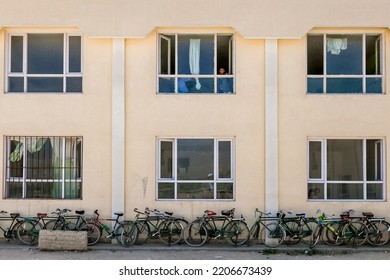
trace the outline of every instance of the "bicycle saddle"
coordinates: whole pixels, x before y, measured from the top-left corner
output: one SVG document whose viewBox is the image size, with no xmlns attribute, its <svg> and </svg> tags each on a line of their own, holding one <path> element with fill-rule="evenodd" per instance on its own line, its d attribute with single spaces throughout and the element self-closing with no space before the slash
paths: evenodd
<svg viewBox="0 0 390 280">
<path fill-rule="evenodd" d="M 371 218 L 375 215 L 371 212 L 362 212 L 363 216 L 364 216 L 368 218 Z"/>
<path fill-rule="evenodd" d="M 231 216 L 233 211 L 231 210 L 222 210 L 221 213 L 222 215 L 227 216 Z"/>
<path fill-rule="evenodd" d="M 43 218 L 47 217 L 47 213 L 37 213 L 37 217 L 39 218 Z"/>
<path fill-rule="evenodd" d="M 207 210 L 204 212 L 208 215 L 206 216 L 215 216 L 216 214 L 217 213 L 211 210 Z"/>
<path fill-rule="evenodd" d="M 84 215 L 85 211 L 83 210 L 76 210 L 75 213 L 80 215 Z"/>
<path fill-rule="evenodd" d="M 173 214 L 173 212 L 167 212 L 165 211 L 164 213 L 170 216 L 174 215 Z"/>
<path fill-rule="evenodd" d="M 119 217 L 123 216 L 124 214 L 120 212 L 121 213 L 117 212 L 113 214 L 117 215 Z"/>
<path fill-rule="evenodd" d="M 20 217 L 20 214 L 18 213 L 10 213 L 11 218 L 16 219 L 14 218 Z"/>
</svg>

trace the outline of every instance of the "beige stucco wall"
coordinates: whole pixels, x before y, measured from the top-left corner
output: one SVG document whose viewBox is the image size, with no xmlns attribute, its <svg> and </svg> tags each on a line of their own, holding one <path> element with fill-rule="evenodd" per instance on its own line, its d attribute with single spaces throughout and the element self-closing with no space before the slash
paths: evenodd
<svg viewBox="0 0 390 280">
<path fill-rule="evenodd" d="M 157 27 L 179 27 L 188 26 L 199 27 L 220 26 L 233 28 L 244 37 L 251 38 L 295 38 L 304 36 L 311 28 L 320 26 L 331 27 L 364 27 L 379 26 L 390 27 L 390 20 L 388 13 L 390 3 L 386 0 L 329 0 L 325 1 L 317 0 L 227 0 L 147 0 L 143 1 L 131 0 L 118 0 L 114 2 L 103 0 L 91 0 L 87 1 L 71 0 L 64 1 L 54 0 L 41 0 L 37 1 L 23 0 L 1 0 L 0 5 L 7 8 L 0 9 L 0 26 L 78 26 L 86 35 L 94 37 L 145 37 Z"/>
<path fill-rule="evenodd" d="M 253 216 L 255 207 L 264 207 L 264 71 L 264 40 L 246 40 L 239 36 L 235 37 L 237 84 L 236 82 L 237 95 L 156 95 L 156 74 L 157 64 L 156 52 L 157 30 L 144 39 L 130 39 L 126 41 L 126 174 L 126 211 L 129 216 L 134 216 L 133 207 L 142 209 L 146 206 L 169 210 L 185 216 L 190 219 L 202 214 L 204 210 L 209 209 L 220 210 L 235 207 L 237 212 Z M 236 197 L 234 202 L 198 201 L 156 201 L 156 137 L 235 137 Z M 182 32 L 192 32 L 196 29 L 181 29 Z M 213 29 L 203 29 L 204 32 L 213 32 Z"/>
<path fill-rule="evenodd" d="M 389 118 L 389 109 L 390 103 L 388 74 L 385 82 L 386 86 L 385 90 L 387 94 L 379 95 L 306 95 L 306 38 L 294 40 L 279 40 L 279 112 L 280 160 L 279 170 L 280 186 L 280 208 L 290 209 L 294 212 L 305 211 L 311 214 L 315 214 L 316 210 L 320 209 L 330 214 L 338 214 L 349 209 L 354 209 L 359 216 L 362 211 L 371 211 L 379 216 L 389 216 L 388 193 L 384 202 L 340 201 L 336 202 L 307 202 L 306 176 L 307 168 L 307 137 L 327 137 L 354 138 L 373 137 L 384 138 L 385 144 L 390 134 L 389 126 L 386 122 Z M 384 32 L 385 40 L 385 53 L 389 54 L 389 30 L 374 29 L 375 31 Z M 388 55 L 385 64 L 385 69 L 390 69 Z M 362 31 L 373 32 L 373 29 L 359 29 Z M 389 158 L 389 151 L 387 147 L 385 158 Z M 389 168 L 388 164 L 384 174 L 389 174 Z"/>
<path fill-rule="evenodd" d="M 94 39 L 84 38 L 83 43 L 84 77 L 83 75 L 84 90 L 83 94 L 0 94 L 0 134 L 3 142 L 3 136 L 83 136 L 83 200 L 42 200 L 20 199 L 0 199 L 0 210 L 17 211 L 24 215 L 33 215 L 38 212 L 46 212 L 50 213 L 57 208 L 84 209 L 92 213 L 93 209 L 99 209 L 104 213 L 111 213 L 110 201 L 111 193 L 111 62 L 111 39 Z M 1 65 L 0 70 L 0 85 L 4 92 L 4 58 L 3 54 L 0 58 Z M 0 51 L 4 53 L 6 29 L 0 32 Z M 4 160 L 0 160 L 0 181 L 3 182 Z M 52 29 L 61 32 L 68 31 L 75 31 L 75 29 L 64 29 Z M 3 158 L 3 143 L 0 150 L 0 157 Z M 30 29 L 22 29 L 26 32 Z"/>
<path fill-rule="evenodd" d="M 265 38 L 278 38 L 278 107 L 279 157 L 279 208 L 314 214 L 318 208 L 335 213 L 352 208 L 358 211 L 369 210 L 379 215 L 387 215 L 388 202 L 306 202 L 306 149 L 307 137 L 323 136 L 330 137 L 360 137 L 371 136 L 387 138 L 390 132 L 384 121 L 388 119 L 389 94 L 370 96 L 359 95 L 311 96 L 305 94 L 306 80 L 306 46 L 305 35 L 314 27 L 325 27 L 361 30 L 366 27 L 380 28 L 385 33 L 386 53 L 389 52 L 389 14 L 390 2 L 386 0 L 347 0 L 343 1 L 283 0 L 279 1 L 265 0 L 157 0 L 139 1 L 119 0 L 114 2 L 99 0 L 84 1 L 22 0 L 0 0 L 0 22 L 0 54 L 5 54 L 6 30 L 18 28 L 23 31 L 34 30 L 79 31 L 84 35 L 83 58 L 84 94 L 0 94 L 0 135 L 25 135 L 84 136 L 83 200 L 14 200 L 0 199 L 0 209 L 30 214 L 45 211 L 49 212 L 58 207 L 83 208 L 90 212 L 97 207 L 105 217 L 112 213 L 111 195 L 112 69 L 112 38 L 125 38 L 125 159 L 125 210 L 127 218 L 134 217 L 133 208 L 149 206 L 173 211 L 190 219 L 201 214 L 207 208 L 218 210 L 234 207 L 248 218 L 249 224 L 254 218 L 254 208 L 264 206 L 265 185 L 265 107 Z M 235 137 L 236 195 L 234 202 L 182 201 L 156 202 L 156 137 L 220 137 Z M 204 32 L 226 31 L 235 33 L 235 59 L 236 95 L 219 96 L 215 95 L 156 95 L 157 31 Z M 0 89 L 4 89 L 5 55 L 0 55 Z M 385 69 L 389 69 L 390 61 L 387 57 Z M 4 151 L 0 148 L 0 160 Z M 387 74 L 386 86 L 390 82 Z M 1 159 L 0 170 L 4 170 Z M 0 172 L 0 182 L 4 180 Z"/>
</svg>

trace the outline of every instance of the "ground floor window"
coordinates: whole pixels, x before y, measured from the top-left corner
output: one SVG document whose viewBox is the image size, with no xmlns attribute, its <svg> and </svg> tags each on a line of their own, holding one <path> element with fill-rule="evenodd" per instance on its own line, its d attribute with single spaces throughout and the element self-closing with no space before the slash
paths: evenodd
<svg viewBox="0 0 390 280">
<path fill-rule="evenodd" d="M 385 195 L 384 164 L 384 146 L 383 139 L 310 139 L 308 142 L 308 200 L 384 200 Z"/>
<path fill-rule="evenodd" d="M 82 187 L 82 137 L 33 137 L 7 136 L 5 139 L 5 198 L 12 198 L 58 199 L 80 199 Z"/>
<path fill-rule="evenodd" d="M 182 138 L 177 138 L 173 139 L 158 139 L 158 151 L 157 168 L 158 172 L 157 193 L 157 199 L 212 200 L 232 200 L 234 197 L 234 143 L 233 139 L 222 139 L 208 138 L 204 139 Z"/>
</svg>

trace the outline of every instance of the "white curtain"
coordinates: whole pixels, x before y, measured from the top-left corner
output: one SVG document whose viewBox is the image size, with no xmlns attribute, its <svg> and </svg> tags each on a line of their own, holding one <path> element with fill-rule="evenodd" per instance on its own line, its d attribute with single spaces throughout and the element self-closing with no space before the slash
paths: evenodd
<svg viewBox="0 0 390 280">
<path fill-rule="evenodd" d="M 346 50 L 347 48 L 347 38 L 327 38 L 326 45 L 327 43 L 327 52 L 329 52 L 334 55 L 339 55 L 342 50 Z"/>
<path fill-rule="evenodd" d="M 200 39 L 190 39 L 189 54 L 189 62 L 190 70 L 192 75 L 199 75 L 200 61 Z M 196 82 L 196 88 L 198 91 L 201 87 L 201 85 L 198 78 L 195 78 Z"/>
</svg>

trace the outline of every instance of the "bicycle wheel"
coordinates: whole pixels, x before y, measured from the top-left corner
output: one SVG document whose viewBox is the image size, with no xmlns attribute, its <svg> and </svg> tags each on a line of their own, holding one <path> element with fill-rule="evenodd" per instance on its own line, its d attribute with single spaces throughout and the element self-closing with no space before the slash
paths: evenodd
<svg viewBox="0 0 390 280">
<path fill-rule="evenodd" d="M 133 222 L 128 222 L 122 225 L 122 230 L 120 238 L 120 242 L 124 247 L 128 247 L 134 244 L 136 241 L 138 237 L 138 229 L 137 225 Z"/>
<path fill-rule="evenodd" d="M 145 219 L 145 221 L 142 220 L 135 223 L 138 229 L 138 236 L 134 244 L 139 245 L 145 244 L 150 235 L 150 227 Z"/>
<path fill-rule="evenodd" d="M 260 238 L 261 236 L 262 243 L 269 247 L 276 247 L 280 245 L 284 241 L 286 237 L 286 233 L 284 229 L 279 223 L 274 222 L 266 224 L 261 230 L 260 233 Z"/>
<path fill-rule="evenodd" d="M 184 230 L 184 239 L 186 243 L 190 246 L 194 247 L 198 247 L 201 246 L 209 240 L 207 230 L 203 223 L 197 220 L 189 224 Z"/>
<path fill-rule="evenodd" d="M 249 232 L 249 236 L 247 241 L 247 245 L 250 246 L 254 244 L 256 245 L 259 243 L 261 243 L 260 234 L 260 224 L 258 223 L 256 223 L 252 225 Z"/>
<path fill-rule="evenodd" d="M 301 238 L 300 232 L 301 230 L 301 226 L 297 221 L 291 220 L 292 221 L 287 221 L 282 223 L 281 225 L 284 229 L 286 233 L 286 237 L 284 241 L 285 244 L 290 245 L 298 244 L 300 242 Z"/>
<path fill-rule="evenodd" d="M 367 239 L 368 235 L 368 233 L 367 226 L 363 223 L 359 221 L 350 221 L 343 227 L 342 234 L 346 241 L 350 244 L 354 246 L 354 247 L 359 246 L 365 243 Z"/>
<path fill-rule="evenodd" d="M 246 243 L 248 241 L 249 237 L 249 229 L 247 225 L 244 221 L 240 220 L 233 220 L 228 223 L 224 231 L 225 239 L 226 237 L 227 242 L 233 245 L 242 245 Z"/>
<path fill-rule="evenodd" d="M 16 229 L 16 234 L 19 241 L 23 244 L 29 245 L 33 245 L 37 243 L 38 242 L 39 232 L 40 231 L 42 227 L 40 223 L 35 221 L 26 220 L 22 222 L 21 222 Z"/>
<path fill-rule="evenodd" d="M 45 223 L 44 224 L 44 229 L 51 230 L 64 230 L 64 228 L 65 224 L 61 221 L 59 220 L 51 220 Z"/>
<path fill-rule="evenodd" d="M 313 232 L 310 239 L 309 244 L 309 248 L 314 248 L 320 240 L 323 232 L 323 226 L 317 224 L 317 227 Z"/>
<path fill-rule="evenodd" d="M 182 238 L 183 233 L 183 229 L 182 225 L 179 221 L 170 219 L 164 221 L 159 225 L 158 229 L 159 235 L 158 235 L 160 240 L 164 243 L 168 245 L 173 244 L 177 244 Z"/>
<path fill-rule="evenodd" d="M 334 222 L 336 223 L 329 224 L 325 226 L 323 234 L 323 239 L 324 243 L 328 245 L 335 246 L 341 245 L 344 241 L 345 240 L 343 237 L 342 232 L 343 224 L 342 224 L 338 222 Z"/>
<path fill-rule="evenodd" d="M 22 244 L 22 243 L 18 237 L 17 234 L 17 229 L 20 224 L 24 222 L 22 221 L 18 221 L 12 226 L 13 227 L 9 229 L 9 234 L 12 236 L 13 240 L 17 242 L 18 243 Z"/>
<path fill-rule="evenodd" d="M 93 223 L 88 223 L 81 227 L 80 231 L 87 231 L 87 243 L 88 245 L 92 245 L 97 244 L 102 235 L 101 229 L 96 225 Z"/>
<path fill-rule="evenodd" d="M 384 245 L 388 243 L 389 239 L 389 224 L 383 221 L 372 221 L 367 225 L 368 231 L 368 238 L 367 240 L 371 245 L 378 246 Z"/>
<path fill-rule="evenodd" d="M 314 233 L 316 233 L 319 226 L 317 222 L 313 221 L 306 221 L 301 227 L 301 231 L 300 233 L 301 237 L 301 241 L 306 244 L 310 244 L 312 241 Z"/>
</svg>

